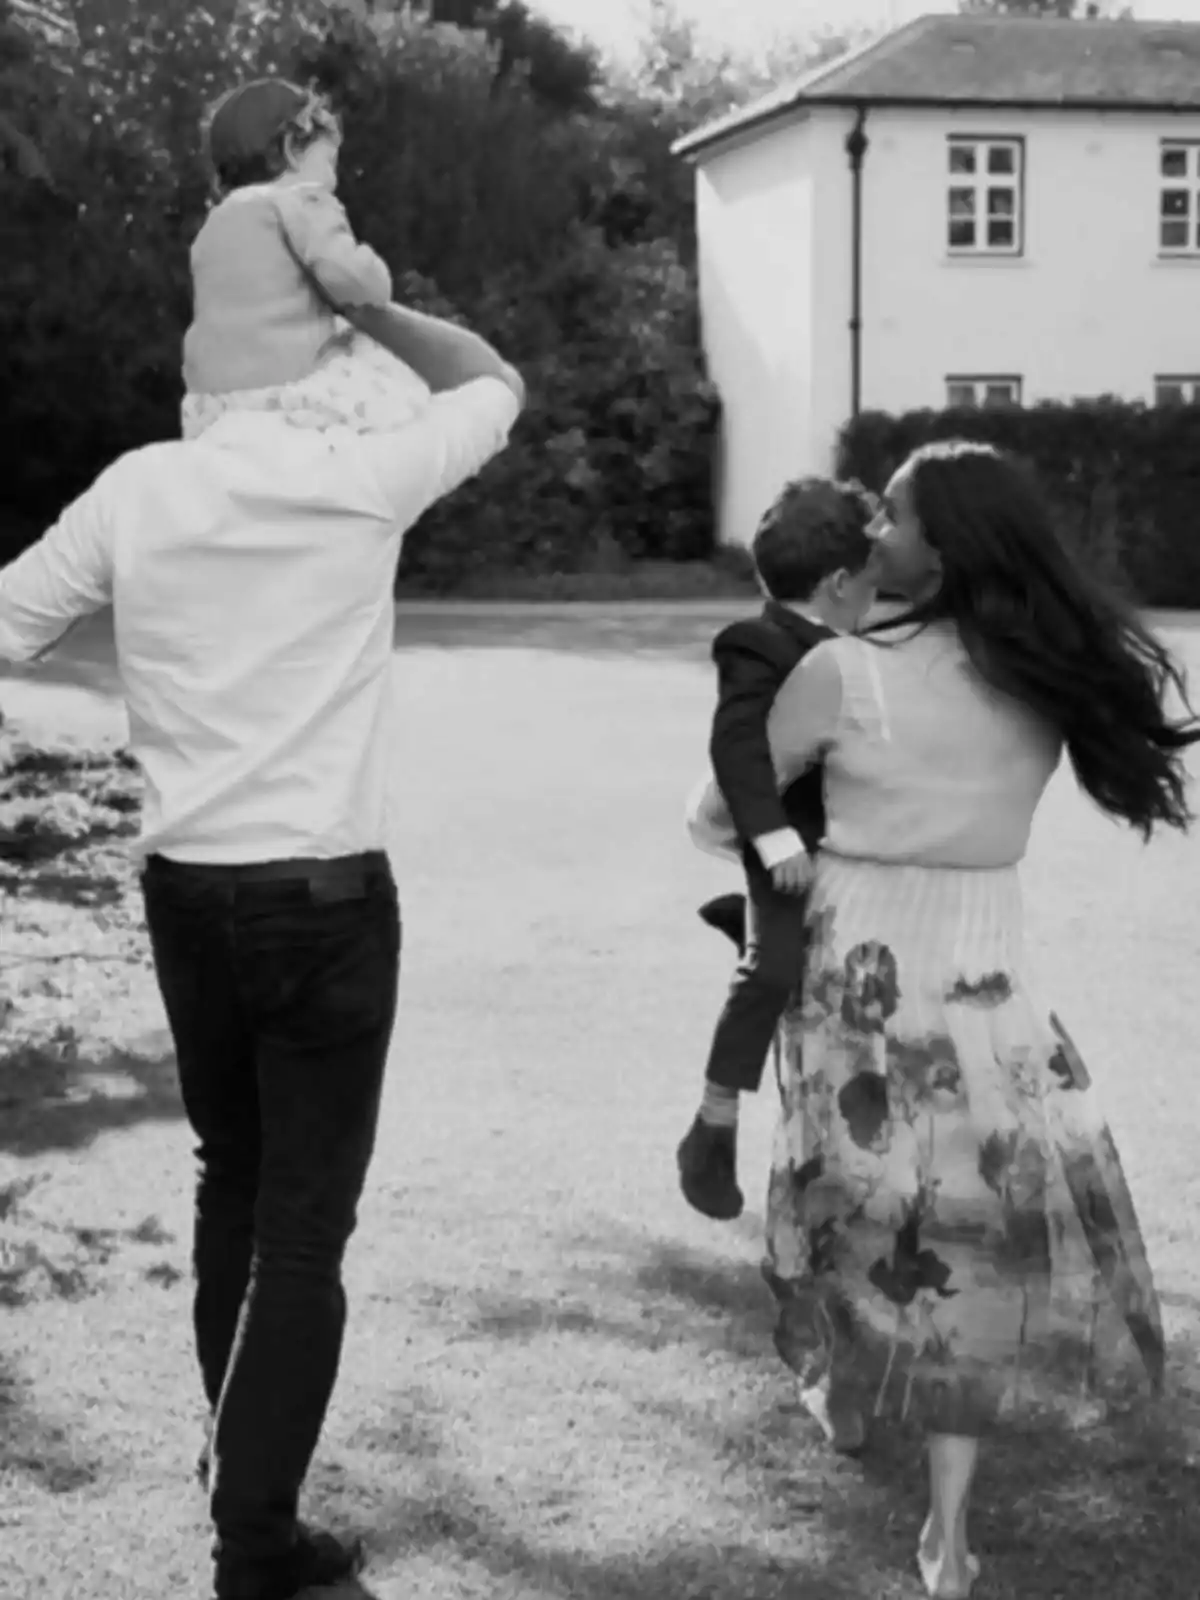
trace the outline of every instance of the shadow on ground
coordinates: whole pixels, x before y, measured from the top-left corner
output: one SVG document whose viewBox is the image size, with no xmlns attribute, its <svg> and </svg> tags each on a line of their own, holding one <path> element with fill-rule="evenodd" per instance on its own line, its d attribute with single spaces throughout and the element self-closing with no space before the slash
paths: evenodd
<svg viewBox="0 0 1200 1600">
<path fill-rule="evenodd" d="M 315 1472 L 313 1487 L 324 1505 L 356 1516 L 365 1527 L 371 1565 L 399 1558 L 408 1569 L 426 1559 L 441 1569 L 472 1569 L 475 1580 L 466 1591 L 582 1600 L 780 1600 L 802 1594 L 805 1600 L 862 1600 L 861 1566 L 801 1571 L 747 1534 L 745 1542 L 680 1538 L 649 1547 L 632 1539 L 633 1548 L 608 1554 L 552 1536 L 540 1539 L 521 1530 L 536 1518 L 521 1515 L 519 1523 L 488 1503 L 486 1489 L 449 1464 L 456 1451 L 450 1435 L 454 1425 L 436 1389 L 413 1385 L 405 1390 L 403 1414 L 355 1435 L 355 1444 L 369 1446 L 381 1469 L 370 1478 L 327 1465 Z M 794 1519 L 814 1510 L 776 1484 L 781 1520 Z M 551 1523 L 568 1521 L 572 1494 L 563 1490 L 558 1518 L 551 1511 Z"/>
<path fill-rule="evenodd" d="M 7 1358 L 0 1353 L 0 1484 L 7 1478 L 23 1479 L 52 1494 L 70 1494 L 87 1488 L 98 1480 L 101 1465 L 90 1459 L 82 1458 L 77 1446 L 63 1427 L 38 1412 L 31 1401 L 29 1388 Z"/>
<path fill-rule="evenodd" d="M 138 832 L 141 803 L 141 778 L 133 758 L 124 750 L 48 749 L 17 742 L 7 744 L 0 767 L 0 898 L 12 909 L 31 901 L 94 912 L 111 911 L 132 899 L 132 880 L 126 841 Z"/>
<path fill-rule="evenodd" d="M 174 1120 L 183 1115 L 173 1051 L 146 1055 L 115 1047 L 95 1057 L 60 1051 L 50 1042 L 15 1046 L 0 1057 L 0 1151 L 25 1158 L 55 1151 L 79 1151 L 103 1134 L 128 1129 L 145 1122 Z"/>
<path fill-rule="evenodd" d="M 422 1462 L 429 1493 L 389 1498 L 360 1484 L 356 1498 L 374 1499 L 378 1549 L 388 1553 L 449 1546 L 499 1579 L 523 1576 L 533 1590 L 577 1600 L 743 1600 L 800 1592 L 814 1600 L 862 1596 L 869 1572 L 902 1582 L 925 1508 L 921 1442 L 916 1436 L 876 1440 L 859 1463 L 827 1456 L 794 1401 L 773 1348 L 774 1302 L 756 1266 L 619 1234 L 562 1240 L 561 1260 L 572 1264 L 537 1296 L 465 1291 L 431 1315 L 453 1319 L 454 1341 L 478 1339 L 482 1366 L 489 1346 L 526 1342 L 535 1365 L 539 1338 L 569 1336 L 580 1341 L 580 1372 L 596 1370 L 587 1346 L 616 1343 L 641 1352 L 684 1346 L 700 1365 L 720 1353 L 763 1374 L 751 1401 L 720 1412 L 700 1394 L 695 1404 L 672 1393 L 649 1403 L 671 1437 L 685 1437 L 703 1458 L 720 1460 L 722 1472 L 752 1486 L 751 1501 L 768 1526 L 785 1530 L 807 1516 L 819 1517 L 823 1552 L 813 1571 L 770 1558 L 761 1525 L 740 1545 L 673 1548 L 615 1557 L 538 1547 L 483 1509 L 478 1488 L 440 1465 L 435 1396 L 422 1422 L 381 1430 L 380 1447 Z M 1194 1600 L 1200 1563 L 1200 1399 L 1197 1344 L 1191 1332 L 1172 1347 L 1173 1393 L 1139 1421 L 1120 1421 L 1076 1435 L 1060 1427 L 1038 1427 L 988 1441 L 980 1470 L 974 1537 L 988 1574 L 980 1600 L 1092 1600 L 1103 1593 L 1124 1600 Z M 916 1593 L 886 1585 L 872 1593 Z"/>
<path fill-rule="evenodd" d="M 60 867 L 42 867 L 20 874 L 0 870 L 0 900 L 31 900 L 83 909 L 101 910 L 119 905 L 126 895 L 126 884 L 115 873 L 90 871 L 85 869 L 65 870 Z"/>
</svg>

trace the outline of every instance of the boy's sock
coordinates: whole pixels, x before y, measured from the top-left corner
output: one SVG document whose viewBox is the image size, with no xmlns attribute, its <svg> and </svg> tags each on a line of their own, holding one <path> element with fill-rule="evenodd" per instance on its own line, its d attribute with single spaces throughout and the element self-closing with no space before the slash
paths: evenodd
<svg viewBox="0 0 1200 1600">
<path fill-rule="evenodd" d="M 707 1126 L 736 1129 L 738 1123 L 739 1101 L 739 1090 L 731 1089 L 706 1081 L 699 1113 L 701 1119 Z"/>
</svg>

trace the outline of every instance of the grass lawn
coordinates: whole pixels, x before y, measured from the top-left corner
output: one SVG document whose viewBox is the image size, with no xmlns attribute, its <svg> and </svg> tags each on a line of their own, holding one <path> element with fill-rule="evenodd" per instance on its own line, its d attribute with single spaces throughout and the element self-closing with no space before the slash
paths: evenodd
<svg viewBox="0 0 1200 1600">
<path fill-rule="evenodd" d="M 342 1376 L 310 1484 L 309 1512 L 365 1531 L 372 1557 L 360 1591 L 386 1600 L 898 1600 L 920 1594 L 909 1566 L 922 1499 L 917 1450 L 901 1444 L 858 1465 L 832 1461 L 815 1442 L 771 1345 L 772 1305 L 757 1271 L 772 1095 L 749 1106 L 742 1137 L 750 1214 L 728 1229 L 694 1217 L 675 1193 L 673 1147 L 691 1115 L 729 957 L 693 909 L 735 878 L 685 842 L 680 804 L 701 763 L 713 684 L 705 660 L 713 613 L 684 606 L 667 611 L 403 612 L 399 618 L 396 860 L 407 929 L 402 1003 L 377 1155 L 348 1266 L 351 1318 Z M 69 752 L 65 762 L 10 764 L 0 809 L 0 1197 L 0 1594 L 13 1600 L 147 1600 L 207 1592 L 206 1506 L 189 1478 L 201 1412 L 189 1341 L 188 1247 L 191 1157 L 124 850 L 136 780 L 116 766 L 68 755 L 122 736 L 105 638 L 93 628 L 75 637 L 55 664 L 0 682 L 6 736 Z M 1032 940 L 1047 994 L 1070 1025 L 1105 1093 L 1164 1292 L 1177 1388 L 1163 1414 L 1137 1431 L 1011 1441 L 989 1454 L 982 1476 L 976 1544 L 986 1560 L 978 1600 L 1193 1600 L 1200 1588 L 1200 1176 L 1194 1158 L 1198 1060 L 1191 1001 L 1200 968 L 1200 858 L 1191 839 L 1142 846 L 1096 817 L 1061 776 L 1044 810 L 1027 871 Z M 1172 630 L 1200 672 L 1200 637 Z"/>
</svg>

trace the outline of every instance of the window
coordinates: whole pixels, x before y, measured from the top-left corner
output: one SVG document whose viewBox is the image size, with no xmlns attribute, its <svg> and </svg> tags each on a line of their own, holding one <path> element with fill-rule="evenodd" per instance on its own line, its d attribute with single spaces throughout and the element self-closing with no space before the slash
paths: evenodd
<svg viewBox="0 0 1200 1600">
<path fill-rule="evenodd" d="M 1200 143 L 1178 142 L 1164 143 L 1160 149 L 1159 248 L 1161 253 L 1171 255 L 1200 255 Z"/>
<path fill-rule="evenodd" d="M 1156 376 L 1154 384 L 1156 406 L 1192 405 L 1200 404 L 1200 375 Z"/>
<path fill-rule="evenodd" d="M 951 409 L 978 407 L 1020 406 L 1022 402 L 1022 379 L 1014 376 L 951 376 L 946 379 L 946 406 Z"/>
<path fill-rule="evenodd" d="M 948 141 L 947 242 L 951 254 L 1016 255 L 1023 249 L 1022 216 L 1024 149 L 1022 140 L 957 136 Z"/>
</svg>

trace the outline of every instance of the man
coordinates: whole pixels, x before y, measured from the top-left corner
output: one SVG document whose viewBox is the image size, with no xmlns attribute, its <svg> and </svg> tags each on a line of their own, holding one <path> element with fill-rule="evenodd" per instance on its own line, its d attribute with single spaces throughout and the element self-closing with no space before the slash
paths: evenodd
<svg viewBox="0 0 1200 1600">
<path fill-rule="evenodd" d="M 198 1143 L 194 1323 L 199 1365 L 214 1420 L 210 1477 L 216 1600 L 287 1600 L 304 1588 L 341 1581 L 361 1566 L 362 1548 L 298 1524 L 297 1503 L 336 1379 L 346 1314 L 340 1269 L 372 1151 L 397 992 L 401 919 L 387 856 L 394 572 L 405 532 L 431 504 L 470 477 L 501 449 L 525 399 L 521 378 L 481 339 L 448 323 L 393 307 L 383 313 L 389 342 L 434 391 L 429 409 L 394 435 L 302 432 L 273 415 L 227 415 L 197 441 L 156 443 L 117 460 L 40 541 L 0 573 L 0 659 L 34 661 L 80 616 L 113 603 L 117 655 L 134 751 L 145 776 L 142 885 L 155 968 L 176 1050 L 183 1102 Z"/>
</svg>

